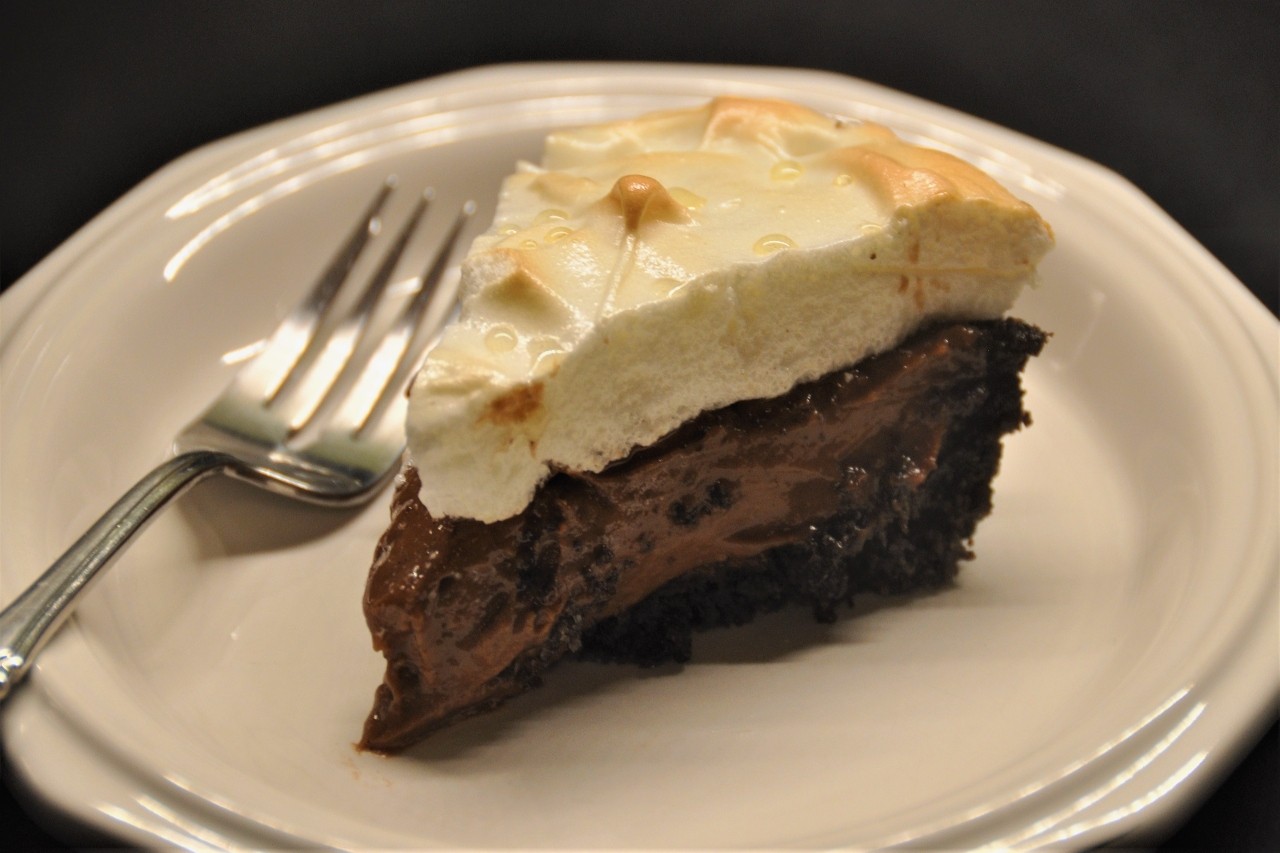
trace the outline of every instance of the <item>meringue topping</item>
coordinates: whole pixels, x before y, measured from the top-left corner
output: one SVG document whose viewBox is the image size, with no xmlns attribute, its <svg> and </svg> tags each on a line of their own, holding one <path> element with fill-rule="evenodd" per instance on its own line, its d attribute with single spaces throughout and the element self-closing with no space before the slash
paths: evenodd
<svg viewBox="0 0 1280 853">
<path fill-rule="evenodd" d="M 522 163 L 503 185 L 493 226 L 476 240 L 462 266 L 462 309 L 426 360 L 411 390 L 407 428 L 410 457 L 422 476 L 421 499 L 432 514 L 495 521 L 520 513 L 541 481 L 555 470 L 595 471 L 658 439 L 698 413 L 744 399 L 765 398 L 894 346 L 927 321 L 945 318 L 984 319 L 1001 316 L 1035 275 L 1035 265 L 1053 243 L 1049 228 L 1032 209 L 974 166 L 945 153 L 906 144 L 883 126 L 837 120 L 795 104 L 721 97 L 701 108 L 660 112 L 627 121 L 554 132 L 547 138 L 541 165 Z"/>
</svg>

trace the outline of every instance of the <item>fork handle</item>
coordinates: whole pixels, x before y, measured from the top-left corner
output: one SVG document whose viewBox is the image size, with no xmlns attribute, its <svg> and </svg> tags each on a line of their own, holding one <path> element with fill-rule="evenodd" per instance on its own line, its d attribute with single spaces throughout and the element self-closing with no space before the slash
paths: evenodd
<svg viewBox="0 0 1280 853">
<path fill-rule="evenodd" d="M 230 455 L 206 451 L 194 451 L 181 454 L 160 465 L 144 477 L 121 498 L 29 587 L 0 613 L 0 701 L 23 678 L 37 653 L 71 613 L 75 603 L 101 572 L 162 507 L 198 480 L 234 465 Z"/>
</svg>

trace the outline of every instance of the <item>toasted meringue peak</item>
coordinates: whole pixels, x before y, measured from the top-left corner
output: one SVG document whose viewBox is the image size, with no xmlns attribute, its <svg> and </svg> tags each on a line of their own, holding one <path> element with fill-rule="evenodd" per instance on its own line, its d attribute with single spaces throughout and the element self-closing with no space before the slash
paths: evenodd
<svg viewBox="0 0 1280 853">
<path fill-rule="evenodd" d="M 493 226 L 475 241 L 463 265 L 461 313 L 429 355 L 412 388 L 407 426 L 410 456 L 422 474 L 422 499 L 432 514 L 496 521 L 522 511 L 540 482 L 555 470 L 595 471 L 658 439 L 695 414 L 743 399 L 777 396 L 794 385 L 893 347 L 929 319 L 997 317 L 1009 309 L 1052 243 L 1051 231 L 1035 211 L 974 166 L 948 154 L 907 144 L 881 125 L 840 121 L 792 103 L 721 97 L 700 108 L 656 113 L 626 121 L 556 132 L 548 136 L 541 165 L 522 163 L 504 184 Z"/>
<path fill-rule="evenodd" d="M 643 175 L 624 175 L 617 180 L 605 201 L 616 207 L 628 232 L 635 232 L 647 221 L 661 221 L 681 224 L 689 222 L 688 212 L 657 180 Z"/>
</svg>

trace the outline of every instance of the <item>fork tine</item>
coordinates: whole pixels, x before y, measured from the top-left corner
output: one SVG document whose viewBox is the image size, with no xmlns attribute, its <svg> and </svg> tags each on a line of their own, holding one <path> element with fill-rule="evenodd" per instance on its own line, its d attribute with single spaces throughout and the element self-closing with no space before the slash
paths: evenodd
<svg viewBox="0 0 1280 853">
<path fill-rule="evenodd" d="M 351 358 L 390 280 L 399 261 L 434 197 L 434 191 L 428 188 L 422 194 L 354 306 L 350 310 L 327 340 L 320 355 L 306 372 L 295 398 L 301 401 L 289 420 L 289 436 L 295 435 L 310 423 L 323 404 L 342 383 L 351 363 Z"/>
<path fill-rule="evenodd" d="M 421 350 L 430 340 L 419 341 L 418 347 L 411 347 L 417 331 L 423 328 L 437 329 L 455 303 L 458 281 L 447 288 L 440 288 L 451 255 L 463 229 L 475 211 L 475 204 L 469 200 L 463 205 L 423 275 L 420 287 L 387 332 L 366 364 L 354 386 L 342 402 L 333 420 L 332 429 L 346 430 L 357 437 L 378 419 L 392 397 L 400 392 L 407 378 L 406 374 Z"/>
<path fill-rule="evenodd" d="M 445 266 L 475 205 L 467 202 L 394 327 L 396 331 L 381 343 L 355 386 L 366 393 L 342 401 L 343 426 L 331 426 L 304 447 L 286 445 L 288 422 L 273 401 L 313 357 L 317 332 L 361 251 L 380 226 L 378 217 L 396 182 L 386 180 L 356 228 L 303 303 L 272 334 L 257 357 L 239 371 L 231 385 L 174 438 L 174 456 L 145 477 L 105 514 L 14 603 L 0 611 L 0 701 L 26 672 L 34 656 L 69 614 L 77 598 L 158 510 L 203 476 L 221 472 L 291 497 L 328 505 L 352 505 L 365 501 L 395 473 L 404 445 L 404 433 L 386 413 L 405 404 L 392 396 L 413 364 L 414 339 L 434 337 L 440 320 L 452 307 L 458 279 L 441 288 Z M 351 352 L 368 333 L 368 311 L 378 302 L 398 258 L 426 207 L 425 196 L 358 302 L 356 312 L 338 325 L 351 331 Z M 414 335 L 424 317 L 430 318 L 430 331 Z M 365 427 L 378 425 L 377 434 L 365 433 Z"/>
<path fill-rule="evenodd" d="M 379 215 L 397 182 L 393 175 L 385 180 L 338 252 L 307 295 L 278 326 L 255 359 L 237 374 L 234 384 L 251 399 L 260 399 L 263 405 L 271 405 L 295 376 L 295 369 L 315 344 L 317 330 L 331 307 L 340 288 L 369 240 L 379 229 Z"/>
</svg>

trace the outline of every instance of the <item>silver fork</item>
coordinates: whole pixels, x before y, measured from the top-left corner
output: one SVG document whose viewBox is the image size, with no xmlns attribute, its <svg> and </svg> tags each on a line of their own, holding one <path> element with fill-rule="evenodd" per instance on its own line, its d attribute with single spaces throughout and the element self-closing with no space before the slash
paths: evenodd
<svg viewBox="0 0 1280 853">
<path fill-rule="evenodd" d="M 422 276 L 421 283 L 367 359 L 353 359 L 370 327 L 370 320 L 411 237 L 423 219 L 432 197 L 429 190 L 421 196 L 349 312 L 337 324 L 324 322 L 350 272 L 371 238 L 381 230 L 381 213 L 396 184 L 390 177 L 380 188 L 357 225 L 304 300 L 287 316 L 254 358 L 237 372 L 229 387 L 175 438 L 173 456 L 144 477 L 105 513 L 67 552 L 0 614 L 0 701 L 23 678 L 37 653 L 69 615 L 82 594 L 158 510 L 191 485 L 212 474 L 223 473 L 283 495 L 318 504 L 347 507 L 370 499 L 397 468 L 404 446 L 403 425 L 387 415 L 412 373 L 419 353 L 453 308 L 456 286 L 442 286 L 448 261 L 474 206 L 468 201 L 460 210 Z"/>
</svg>

